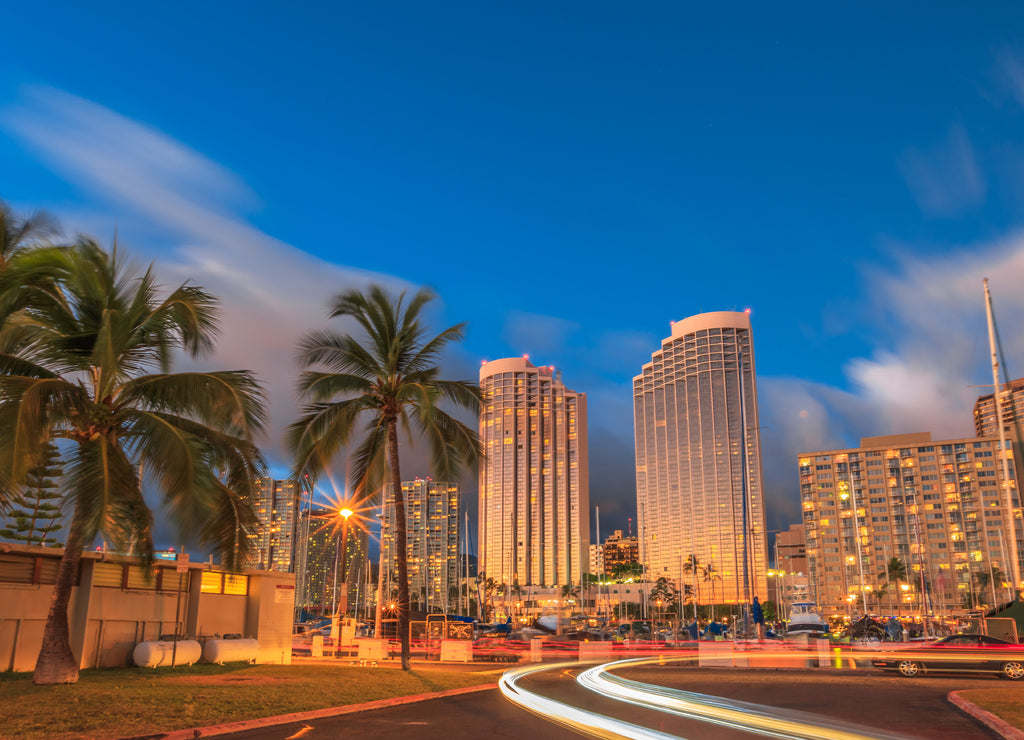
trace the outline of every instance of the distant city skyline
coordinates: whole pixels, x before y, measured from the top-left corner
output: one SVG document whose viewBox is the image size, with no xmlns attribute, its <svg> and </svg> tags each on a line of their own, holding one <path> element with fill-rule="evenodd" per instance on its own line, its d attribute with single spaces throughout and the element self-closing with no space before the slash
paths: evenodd
<svg viewBox="0 0 1024 740">
<path fill-rule="evenodd" d="M 468 321 L 467 341 L 444 358 L 448 377 L 475 379 L 480 361 L 529 354 L 557 367 L 589 401 L 592 491 L 605 529 L 625 528 L 636 507 L 631 379 L 671 324 L 706 311 L 749 309 L 756 329 L 767 529 L 775 530 L 802 518 L 794 460 L 801 449 L 849 449 L 863 437 L 927 430 L 949 439 L 971 435 L 970 413 L 977 396 L 991 391 L 981 279 L 989 276 L 1010 377 L 1024 376 L 1024 110 L 1024 16 L 1013 2 L 967 7 L 810 8 L 789 14 L 762 4 L 697 9 L 666 2 L 637 7 L 570 2 L 553 7 L 448 6 L 348 7 L 318 4 L 283 11 L 227 0 L 135 8 L 23 3 L 4 10 L 11 28 L 46 28 L 46 54 L 32 34 L 13 34 L 0 49 L 0 197 L 21 213 L 45 208 L 71 233 L 85 232 L 155 266 L 165 285 L 190 279 L 222 299 L 224 332 L 207 365 L 254 369 L 269 389 L 271 420 L 265 446 L 275 479 L 290 474 L 280 432 L 295 417 L 295 341 L 326 324 L 329 297 L 376 280 L 394 288 L 431 285 L 440 296 L 432 327 Z M 424 450 L 402 455 L 405 475 L 430 475 Z M 473 508 L 478 486 L 472 473 L 458 483 Z M 177 545 L 158 518 L 157 543 Z"/>
</svg>

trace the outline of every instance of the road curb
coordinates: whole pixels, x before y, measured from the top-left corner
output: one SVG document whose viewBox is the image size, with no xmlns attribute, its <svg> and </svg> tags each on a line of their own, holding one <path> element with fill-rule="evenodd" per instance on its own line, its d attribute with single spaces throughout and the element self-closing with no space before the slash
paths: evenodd
<svg viewBox="0 0 1024 740">
<path fill-rule="evenodd" d="M 288 714 L 227 723 L 217 725 L 121 738 L 120 740 L 187 740 L 291 723 L 337 716 L 425 701 L 497 688 L 497 683 L 479 685 L 437 692 L 397 697 L 358 704 Z"/>
<path fill-rule="evenodd" d="M 1024 740 L 1024 732 L 1010 725 L 995 715 L 983 709 L 962 697 L 960 691 L 954 691 L 947 696 L 947 700 L 962 711 L 974 718 L 1007 740 Z"/>
</svg>

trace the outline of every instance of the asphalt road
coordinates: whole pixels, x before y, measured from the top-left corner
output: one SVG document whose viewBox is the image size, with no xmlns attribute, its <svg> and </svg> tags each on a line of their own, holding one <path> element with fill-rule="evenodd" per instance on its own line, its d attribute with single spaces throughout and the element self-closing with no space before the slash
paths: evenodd
<svg viewBox="0 0 1024 740">
<path fill-rule="evenodd" d="M 883 733 L 933 740 L 990 740 L 996 736 L 945 701 L 950 691 L 1001 685 L 997 678 L 932 676 L 910 679 L 871 670 L 844 672 L 788 670 L 730 669 L 650 666 L 620 672 L 634 680 L 823 716 Z M 253 740 L 324 740 L 330 738 L 415 738 L 445 740 L 492 738 L 542 739 L 580 736 L 511 704 L 496 689 L 430 701 L 220 736 Z M 691 740 L 747 740 L 755 735 L 637 707 L 593 694 L 574 683 L 575 670 L 547 672 L 521 681 L 522 687 L 565 703 Z"/>
</svg>

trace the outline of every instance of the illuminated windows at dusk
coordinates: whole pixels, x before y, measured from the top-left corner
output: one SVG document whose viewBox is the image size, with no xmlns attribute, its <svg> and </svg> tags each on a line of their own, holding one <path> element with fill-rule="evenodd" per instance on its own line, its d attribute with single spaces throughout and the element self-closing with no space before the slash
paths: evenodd
<svg viewBox="0 0 1024 740">
<path fill-rule="evenodd" d="M 535 367 L 526 357 L 501 359 L 483 364 L 479 381 L 485 397 L 480 419 L 480 434 L 486 457 L 480 466 L 479 505 L 479 571 L 501 583 L 545 586 L 579 584 L 589 565 L 589 496 L 586 395 L 566 389 L 552 367 Z"/>
<path fill-rule="evenodd" d="M 768 569 L 754 356 L 749 313 L 743 312 L 716 312 L 697 315 L 673 324 L 672 333 L 634 379 L 634 418 L 640 555 L 650 581 L 664 576 L 671 581 L 690 583 L 694 576 L 684 573 L 685 564 L 692 554 L 701 568 L 711 565 L 716 576 L 717 602 L 749 602 L 756 594 L 765 599 Z"/>
</svg>

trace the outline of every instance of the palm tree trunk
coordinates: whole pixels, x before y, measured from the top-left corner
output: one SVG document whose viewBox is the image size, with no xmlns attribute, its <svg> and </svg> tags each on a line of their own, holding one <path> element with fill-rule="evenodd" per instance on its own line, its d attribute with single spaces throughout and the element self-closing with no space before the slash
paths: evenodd
<svg viewBox="0 0 1024 740">
<path fill-rule="evenodd" d="M 397 419 L 392 417 L 387 420 L 388 449 L 394 498 L 396 527 L 395 536 L 395 548 L 398 574 L 398 628 L 401 645 L 401 666 L 404 671 L 410 671 L 410 642 L 409 627 L 410 605 L 407 556 L 407 525 L 401 481 L 398 446 Z"/>
<path fill-rule="evenodd" d="M 43 635 L 42 644 L 33 675 L 33 683 L 38 685 L 68 684 L 77 682 L 79 677 L 79 661 L 71 650 L 68 611 L 71 594 L 79 568 L 82 551 L 82 525 L 84 518 L 83 504 L 77 501 L 63 556 L 60 562 Z"/>
</svg>

